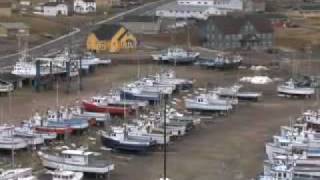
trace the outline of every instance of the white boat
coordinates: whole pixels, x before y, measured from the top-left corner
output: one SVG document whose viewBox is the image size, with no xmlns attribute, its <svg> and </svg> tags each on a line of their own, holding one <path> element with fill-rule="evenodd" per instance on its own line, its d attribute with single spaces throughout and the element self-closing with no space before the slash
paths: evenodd
<svg viewBox="0 0 320 180">
<path fill-rule="evenodd" d="M 32 169 L 30 168 L 19 168 L 17 169 L 13 169 L 2 171 L 0 171 L 0 180 L 36 180 L 36 176 L 35 178 L 32 174 Z"/>
<path fill-rule="evenodd" d="M 15 137 L 13 131 L 14 131 L 14 127 L 12 126 L 0 126 L 0 149 L 5 150 L 17 150 L 27 148 L 28 144 L 23 138 Z"/>
<path fill-rule="evenodd" d="M 36 76 L 37 74 L 37 72 L 36 63 L 34 62 L 18 61 L 14 66 L 12 72 L 11 70 L 11 74 L 13 74 L 21 77 L 28 78 L 32 78 Z M 39 75 L 42 76 L 49 75 L 50 73 L 50 69 L 44 66 L 40 66 L 40 71 Z"/>
<path fill-rule="evenodd" d="M 30 128 L 26 127 L 15 127 L 14 130 L 14 136 L 22 138 L 29 144 L 27 145 L 39 145 L 44 144 L 44 140 L 45 140 L 43 136 L 37 133 Z"/>
<path fill-rule="evenodd" d="M 198 96 L 197 96 L 194 98 L 189 99 L 185 99 L 185 104 L 186 108 L 190 110 L 209 111 L 228 111 L 232 110 L 232 105 L 230 101 L 220 99 L 216 97 L 212 98 L 213 97 L 208 97 L 208 95 L 202 94 Z"/>
<path fill-rule="evenodd" d="M 105 174 L 110 173 L 113 169 L 114 171 L 114 164 L 108 161 L 104 160 L 98 160 L 95 156 L 96 153 L 92 152 L 88 152 L 81 150 L 63 150 L 60 155 L 53 155 L 42 152 L 38 152 L 38 155 L 41 161 L 43 166 L 52 169 L 62 169 L 67 171 L 71 171 L 87 173 L 100 174 Z"/>
<path fill-rule="evenodd" d="M 88 67 L 95 65 L 108 65 L 112 63 L 111 59 L 104 59 L 102 60 L 94 55 L 93 53 L 89 52 L 87 52 L 81 59 L 82 63 L 81 61 L 83 67 L 81 68 Z"/>
<path fill-rule="evenodd" d="M 159 132 L 157 133 L 153 131 L 152 132 L 152 127 L 149 125 L 144 126 L 141 124 L 139 125 L 126 125 L 127 130 L 128 132 L 128 136 L 138 138 L 140 137 L 144 139 L 148 138 L 149 139 L 156 141 L 156 144 L 163 145 L 164 145 L 164 134 Z M 170 141 L 170 135 L 169 133 L 166 137 L 166 143 L 169 143 Z"/>
<path fill-rule="evenodd" d="M 300 96 L 309 97 L 315 94 L 315 89 L 311 87 L 300 87 L 296 85 L 293 79 L 290 79 L 290 80 L 284 83 L 277 86 L 277 90 L 278 94 L 290 96 Z"/>
<path fill-rule="evenodd" d="M 65 171 L 63 170 L 57 169 L 59 170 L 52 171 L 48 173 L 52 175 L 52 180 L 82 180 L 84 175 L 82 172 Z"/>
<path fill-rule="evenodd" d="M 111 120 L 111 117 L 109 113 L 105 113 L 91 112 L 85 111 L 78 107 L 74 107 L 76 108 L 72 108 L 72 117 L 77 118 L 84 119 L 88 119 L 89 121 L 93 119 L 98 124 L 105 124 L 106 122 Z"/>
<path fill-rule="evenodd" d="M 155 54 L 151 55 L 153 60 L 158 61 L 174 63 L 191 63 L 195 61 L 198 56 L 199 58 L 200 53 L 198 52 L 193 52 L 187 51 L 181 48 L 173 47 L 174 48 L 169 48 L 161 52 L 159 53 L 161 54 Z"/>
</svg>

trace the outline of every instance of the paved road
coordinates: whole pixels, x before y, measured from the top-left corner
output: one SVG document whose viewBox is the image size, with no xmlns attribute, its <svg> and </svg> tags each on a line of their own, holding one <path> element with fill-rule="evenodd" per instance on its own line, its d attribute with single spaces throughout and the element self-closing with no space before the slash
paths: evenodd
<svg viewBox="0 0 320 180">
<path fill-rule="evenodd" d="M 32 54 L 32 56 L 41 56 L 47 54 L 48 52 L 52 52 L 52 50 L 57 50 L 61 49 L 67 44 L 71 42 L 77 45 L 83 44 L 88 33 L 99 26 L 100 24 L 107 23 L 112 23 L 117 22 L 123 18 L 124 16 L 137 15 L 142 14 L 147 11 L 151 9 L 153 9 L 161 5 L 170 1 L 171 0 L 161 0 L 159 1 L 145 4 L 141 6 L 122 12 L 104 20 L 100 21 L 95 24 L 91 25 L 89 25 L 81 29 L 76 29 L 71 33 L 63 36 L 51 41 L 38 46 L 34 47 L 29 50 L 29 54 Z M 9 55 L 1 57 L 0 58 L 0 67 L 4 68 L 7 67 L 12 66 L 17 61 L 19 57 L 18 53 Z"/>
</svg>

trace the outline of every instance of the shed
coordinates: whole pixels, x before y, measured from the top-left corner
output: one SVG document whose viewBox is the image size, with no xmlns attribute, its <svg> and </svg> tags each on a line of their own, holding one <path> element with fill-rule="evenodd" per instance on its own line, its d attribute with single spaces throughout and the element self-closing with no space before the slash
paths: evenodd
<svg viewBox="0 0 320 180">
<path fill-rule="evenodd" d="M 0 1 L 0 16 L 4 16 L 8 17 L 12 15 L 12 2 L 8 1 Z"/>
<path fill-rule="evenodd" d="M 27 36 L 29 35 L 30 27 L 25 24 L 21 22 L 0 22 L 0 37 L 14 37 L 18 35 L 23 35 Z"/>
</svg>

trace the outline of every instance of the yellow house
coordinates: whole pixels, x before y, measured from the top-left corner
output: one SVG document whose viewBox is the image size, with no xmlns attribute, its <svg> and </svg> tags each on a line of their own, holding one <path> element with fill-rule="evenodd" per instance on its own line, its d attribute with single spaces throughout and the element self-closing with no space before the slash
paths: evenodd
<svg viewBox="0 0 320 180">
<path fill-rule="evenodd" d="M 132 49 L 136 48 L 137 44 L 137 41 L 134 35 L 129 32 L 126 28 L 118 24 L 103 24 L 96 30 L 95 30 L 88 35 L 87 40 L 86 46 L 88 51 L 98 52 L 102 52 L 104 51 L 113 53 L 118 52 L 123 49 Z"/>
</svg>

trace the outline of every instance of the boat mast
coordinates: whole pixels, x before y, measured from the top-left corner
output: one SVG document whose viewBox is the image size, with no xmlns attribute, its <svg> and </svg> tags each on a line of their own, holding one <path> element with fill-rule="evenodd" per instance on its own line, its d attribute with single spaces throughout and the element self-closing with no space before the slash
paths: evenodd
<svg viewBox="0 0 320 180">
<path fill-rule="evenodd" d="M 167 133 L 166 124 L 167 126 L 166 121 L 166 114 L 167 98 L 165 96 L 161 96 L 164 98 L 164 113 L 163 111 L 164 119 L 163 117 L 164 123 L 163 121 L 164 125 L 164 136 L 163 134 L 164 140 L 164 146 L 163 151 L 164 155 L 163 162 L 163 180 L 167 180 L 167 170 L 166 172 L 167 168 L 166 166 L 167 164 L 167 144 L 166 139 Z"/>
</svg>

